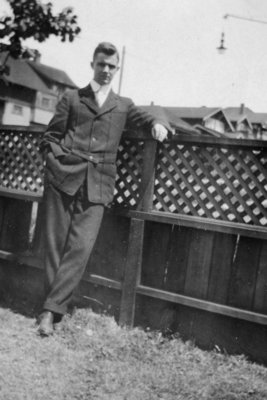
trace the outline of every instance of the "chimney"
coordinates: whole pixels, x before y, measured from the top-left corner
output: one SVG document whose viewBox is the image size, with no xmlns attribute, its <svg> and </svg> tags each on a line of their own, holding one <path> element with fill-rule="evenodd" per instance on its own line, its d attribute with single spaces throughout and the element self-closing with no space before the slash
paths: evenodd
<svg viewBox="0 0 267 400">
<path fill-rule="evenodd" d="M 244 115 L 245 105 L 244 103 L 241 103 L 240 108 L 240 112 L 241 116 L 243 113 Z"/>
</svg>

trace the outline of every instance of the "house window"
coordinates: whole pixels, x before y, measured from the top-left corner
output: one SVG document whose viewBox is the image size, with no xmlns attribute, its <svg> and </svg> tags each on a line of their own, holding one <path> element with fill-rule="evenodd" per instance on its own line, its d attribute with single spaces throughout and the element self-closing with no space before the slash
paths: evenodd
<svg viewBox="0 0 267 400">
<path fill-rule="evenodd" d="M 50 99 L 45 97 L 43 97 L 41 103 L 42 107 L 47 109 L 50 108 Z"/>
<path fill-rule="evenodd" d="M 214 130 L 221 133 L 225 132 L 225 124 L 221 121 L 214 118 L 210 118 L 205 122 L 205 126 L 210 129 Z"/>
<path fill-rule="evenodd" d="M 13 106 L 12 113 L 16 115 L 23 115 L 23 107 L 19 105 L 15 104 Z"/>
<path fill-rule="evenodd" d="M 237 129 L 238 131 L 249 132 L 249 129 L 244 122 L 241 122 L 237 124 Z"/>
</svg>

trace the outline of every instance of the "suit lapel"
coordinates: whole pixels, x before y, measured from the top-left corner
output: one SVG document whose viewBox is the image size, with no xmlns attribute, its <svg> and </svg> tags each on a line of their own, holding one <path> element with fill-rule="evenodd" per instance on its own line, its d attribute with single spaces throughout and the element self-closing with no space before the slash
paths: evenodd
<svg viewBox="0 0 267 400">
<path fill-rule="evenodd" d="M 96 114 L 100 113 L 99 112 L 99 107 L 96 102 L 94 93 L 90 85 L 90 83 L 87 87 L 80 89 L 79 90 L 80 101 L 85 104 L 88 108 Z"/>
<path fill-rule="evenodd" d="M 111 90 L 106 100 L 102 106 L 101 109 L 98 105 L 95 100 L 95 96 L 90 84 L 88 86 L 84 88 L 79 90 L 80 101 L 86 105 L 89 109 L 99 116 L 100 116 L 111 111 L 112 110 L 117 107 L 118 100 L 118 96 Z"/>
<path fill-rule="evenodd" d="M 100 116 L 111 111 L 112 110 L 117 107 L 118 101 L 118 96 L 111 90 L 105 102 L 104 103 L 101 108 L 98 108 L 98 116 Z"/>
</svg>

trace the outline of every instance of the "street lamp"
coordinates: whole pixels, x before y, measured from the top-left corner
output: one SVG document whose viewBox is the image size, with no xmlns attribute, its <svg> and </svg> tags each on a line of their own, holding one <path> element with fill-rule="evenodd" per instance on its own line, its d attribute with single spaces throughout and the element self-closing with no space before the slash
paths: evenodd
<svg viewBox="0 0 267 400">
<path fill-rule="evenodd" d="M 227 49 L 224 45 L 224 32 L 222 32 L 221 35 L 220 45 L 221 46 L 217 47 L 217 49 L 219 53 L 220 54 L 224 54 Z"/>
<path fill-rule="evenodd" d="M 245 17 L 237 15 L 231 14 L 225 14 L 223 17 L 224 19 L 231 18 L 239 19 L 251 22 L 254 22 L 263 24 L 267 24 L 267 20 L 262 20 Z M 224 32 L 221 33 L 221 38 L 219 47 L 217 47 L 219 54 L 224 54 L 227 48 L 224 45 Z"/>
</svg>

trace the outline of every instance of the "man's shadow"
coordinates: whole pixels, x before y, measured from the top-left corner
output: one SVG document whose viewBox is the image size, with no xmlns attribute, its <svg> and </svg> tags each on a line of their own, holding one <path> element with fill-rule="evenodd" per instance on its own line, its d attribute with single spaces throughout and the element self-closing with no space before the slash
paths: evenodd
<svg viewBox="0 0 267 400">
<path fill-rule="evenodd" d="M 43 269 L 19 264 L 17 262 L 4 260 L 0 260 L 0 307 L 3 308 L 9 309 L 30 318 L 35 318 L 40 311 L 44 296 L 43 281 Z"/>
<path fill-rule="evenodd" d="M 8 309 L 16 313 L 18 313 L 28 318 L 33 318 L 37 319 L 42 309 L 43 303 L 45 299 L 44 282 L 44 271 L 43 267 L 30 266 L 12 261 L 0 260 L 0 308 Z M 98 300 L 99 294 L 96 288 L 90 288 L 94 291 L 88 296 L 88 286 L 85 282 L 81 282 L 74 294 L 68 309 L 68 314 L 72 314 L 76 309 L 83 308 L 90 309 L 97 313 L 112 313 L 118 320 L 119 304 L 119 297 L 116 305 L 115 303 L 111 310 L 105 302 L 105 292 L 102 299 Z"/>
</svg>

